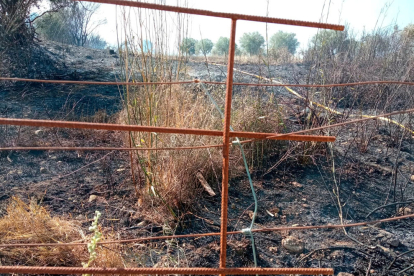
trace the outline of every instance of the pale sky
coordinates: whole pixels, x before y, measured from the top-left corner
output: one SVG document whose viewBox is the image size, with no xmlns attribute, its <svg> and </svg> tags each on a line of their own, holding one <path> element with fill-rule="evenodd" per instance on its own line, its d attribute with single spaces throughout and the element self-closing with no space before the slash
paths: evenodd
<svg viewBox="0 0 414 276">
<path fill-rule="evenodd" d="M 393 26 L 396 22 L 400 28 L 414 22 L 414 0 L 396 0 L 392 1 L 380 0 L 266 0 L 210 0 L 206 1 L 196 0 L 187 0 L 188 7 L 207 10 L 263 16 L 267 14 L 267 3 L 269 2 L 268 16 L 273 17 L 307 21 L 324 22 L 335 24 L 349 23 L 351 28 L 360 33 L 364 30 L 372 30 L 378 21 L 377 27 Z M 198 40 L 202 37 L 211 39 L 215 43 L 221 35 L 229 38 L 230 28 L 230 19 L 224 19 L 192 15 L 189 36 Z M 102 4 L 99 13 L 99 17 L 105 17 L 108 23 L 98 29 L 100 35 L 112 45 L 116 45 L 116 9 L 114 5 Z M 276 24 L 268 24 L 268 37 L 280 30 L 295 33 L 300 43 L 300 47 L 306 47 L 309 40 L 318 30 L 312 28 L 280 25 Z M 266 38 L 266 24 L 246 21 L 238 21 L 237 26 L 236 39 L 238 44 L 243 33 L 258 31 Z M 184 5 L 185 0 L 165 0 L 167 5 Z M 168 13 L 170 17 L 174 17 L 173 13 Z M 382 12 L 388 6 L 386 13 Z M 157 0 L 150 0 L 146 2 L 153 2 Z"/>
</svg>

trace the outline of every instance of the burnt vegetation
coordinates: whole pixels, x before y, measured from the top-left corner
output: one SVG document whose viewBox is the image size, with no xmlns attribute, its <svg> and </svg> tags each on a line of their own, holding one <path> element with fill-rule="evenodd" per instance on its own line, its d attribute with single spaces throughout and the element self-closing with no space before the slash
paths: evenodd
<svg viewBox="0 0 414 276">
<path fill-rule="evenodd" d="M 220 211 L 222 151 L 220 147 L 161 151 L 143 149 L 190 147 L 222 144 L 222 138 L 159 133 L 99 131 L 0 126 L 0 135 L 0 153 L 0 243 L 88 242 L 92 234 L 88 230 L 96 209 L 101 211 L 100 229 L 105 240 L 163 235 L 218 232 L 220 228 Z M 253 216 L 253 201 L 246 170 L 246 165 L 258 198 L 259 207 L 254 228 L 300 225 L 344 224 L 411 214 L 414 209 L 414 183 L 413 118 L 411 112 L 317 131 L 311 134 L 337 136 L 336 143 L 257 140 L 243 145 L 244 154 L 236 142 L 230 149 L 229 231 L 248 228 Z M 225 82 L 229 39 L 221 36 L 216 42 L 204 37 L 197 40 L 188 36 L 189 15 L 180 14 L 172 19 L 162 12 L 138 9 L 130 20 L 128 10 L 120 10 L 119 45 L 109 47 L 95 30 L 106 21 L 93 18 L 100 6 L 78 2 L 51 1 L 46 12 L 30 13 L 41 2 L 30 0 L 0 0 L 0 77 L 19 77 L 43 79 L 148 82 L 166 82 L 198 79 L 208 81 Z M 358 35 L 348 25 L 343 32 L 319 30 L 306 47 L 300 49 L 294 33 L 279 32 L 268 35 L 268 42 L 259 32 L 245 33 L 236 46 L 234 82 L 258 83 L 325 84 L 376 81 L 414 82 L 414 25 L 379 28 Z M 128 86 L 104 86 L 47 84 L 0 81 L 0 117 L 60 120 L 222 130 L 224 123 L 220 114 L 224 108 L 225 85 L 199 84 Z M 414 108 L 413 85 L 387 83 L 326 88 L 234 86 L 232 128 L 237 131 L 288 133 Z M 414 236 L 412 219 L 358 227 L 304 231 L 286 231 L 254 234 L 259 267 L 334 267 L 335 271 L 360 275 L 410 275 L 413 271 L 412 260 Z M 180 266 L 214 267 L 218 261 L 219 241 L 217 236 L 197 239 L 174 239 L 146 242 L 139 245 L 98 246 L 97 257 L 90 265 L 95 267 Z M 0 265 L 80 266 L 89 259 L 85 246 L 75 249 L 17 248 L 9 247 L 0 252 Z M 253 252 L 249 238 L 241 235 L 231 235 L 229 239 L 228 266 L 253 266 Z M 134 151 L 80 151 L 12 150 L 15 146 L 26 147 L 58 146 L 135 147 Z M 178 29 L 173 32 L 168 27 L 172 25 Z"/>
</svg>

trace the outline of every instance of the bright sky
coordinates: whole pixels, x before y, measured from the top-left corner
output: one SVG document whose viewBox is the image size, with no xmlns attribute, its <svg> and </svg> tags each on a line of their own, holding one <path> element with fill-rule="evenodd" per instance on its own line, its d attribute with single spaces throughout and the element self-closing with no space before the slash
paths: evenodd
<svg viewBox="0 0 414 276">
<path fill-rule="evenodd" d="M 307 21 L 324 22 L 336 24 L 350 23 L 351 28 L 360 33 L 364 30 L 372 30 L 378 21 L 377 27 L 394 26 L 395 22 L 401 28 L 413 22 L 414 0 L 396 0 L 392 1 L 386 0 L 268 0 L 210 0 L 206 1 L 196 0 L 187 0 L 188 7 L 216 11 L 274 17 Z M 230 20 L 195 15 L 191 17 L 190 37 L 197 39 L 204 38 L 209 38 L 215 43 L 221 35 L 229 38 L 230 28 Z M 112 5 L 102 5 L 99 12 L 99 17 L 107 17 L 108 24 L 100 27 L 99 34 L 112 45 L 116 45 L 116 8 Z M 305 47 L 311 37 L 318 31 L 311 28 L 287 26 L 276 24 L 268 24 L 268 37 L 280 30 L 287 32 L 295 32 L 301 47 Z M 236 37 L 238 45 L 242 33 L 258 31 L 266 38 L 266 24 L 246 21 L 238 21 Z M 167 5 L 178 5 L 183 6 L 184 0 L 165 0 Z M 266 6 L 269 1 L 268 15 Z M 147 2 L 155 2 L 155 0 L 150 0 Z"/>
</svg>

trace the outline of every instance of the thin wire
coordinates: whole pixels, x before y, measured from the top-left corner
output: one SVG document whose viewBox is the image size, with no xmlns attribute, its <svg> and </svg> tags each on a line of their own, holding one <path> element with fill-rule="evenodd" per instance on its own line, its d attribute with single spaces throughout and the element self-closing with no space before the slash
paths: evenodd
<svg viewBox="0 0 414 276">
<path fill-rule="evenodd" d="M 254 74 L 249 73 L 241 70 L 235 69 L 234 70 L 247 75 L 255 77 L 262 80 L 268 81 L 271 83 L 276 83 L 276 84 L 284 87 L 285 89 L 298 98 L 307 102 L 308 100 L 307 98 L 302 96 L 298 93 L 290 88 L 291 87 L 286 86 L 280 82 L 276 81 L 275 80 L 271 78 L 267 78 Z M 324 105 L 317 102 L 310 101 L 309 103 L 322 108 L 337 115 L 344 115 L 344 114 Z M 380 117 L 377 119 L 387 121 L 391 123 L 395 124 L 402 128 L 407 130 L 414 134 L 414 131 L 408 128 L 393 120 L 382 118 L 384 117 Z M 391 82 L 383 81 L 379 81 L 376 83 L 388 83 L 392 82 L 400 84 L 413 84 L 408 82 L 404 82 L 390 81 Z M 227 66 L 225 65 L 216 63 L 212 63 L 218 66 Z M 344 86 L 349 85 L 349 83 L 347 84 L 339 84 L 339 86 Z M 372 116 L 366 115 L 362 115 L 362 117 L 370 117 Z M 375 83 L 373 82 L 365 82 L 365 84 L 370 83 Z"/>
<path fill-rule="evenodd" d="M 414 218 L 414 214 L 409 214 L 411 215 L 406 215 L 371 221 L 367 221 L 363 222 L 346 224 L 330 225 L 303 226 L 287 227 L 262 228 L 260 229 L 252 229 L 252 232 L 273 232 L 294 231 L 303 230 L 326 229 L 333 229 L 346 227 L 347 228 L 379 223 L 395 221 L 410 218 Z M 220 236 L 220 232 L 212 233 L 191 234 L 151 237 L 121 240 L 116 240 L 99 242 L 98 245 L 109 244 L 114 244 L 133 243 L 146 241 L 159 240 L 171 239 L 188 238 L 194 238 L 216 236 Z M 26 244 L 22 243 L 10 244 L 0 244 L 0 248 L 11 247 L 31 247 L 54 246 L 81 246 L 88 245 L 88 243 L 30 243 Z M 232 231 L 227 233 L 227 235 L 243 234 L 243 231 Z"/>
<path fill-rule="evenodd" d="M 245 153 L 242 145 L 238 137 L 235 137 L 236 141 L 233 142 L 233 144 L 237 144 L 239 147 L 242 154 L 242 156 L 245 168 L 248 178 L 251 190 L 253 195 L 254 201 L 254 211 L 251 223 L 249 228 L 247 229 L 243 229 L 244 233 L 250 235 L 250 237 L 252 245 L 252 250 L 254 262 L 255 267 L 257 267 L 257 261 L 256 252 L 253 233 L 251 231 L 253 227 L 257 215 L 258 207 L 258 203 L 250 172 L 245 155 Z M 224 114 L 221 110 L 217 103 L 209 92 L 208 90 L 203 83 L 200 83 L 201 88 L 203 89 L 205 93 L 213 104 L 218 112 L 220 113 L 222 119 L 224 119 Z M 234 132 L 234 130 L 230 124 L 230 130 Z"/>
<path fill-rule="evenodd" d="M 152 267 L 133 268 L 83 267 L 42 267 L 20 266 L 0 266 L 0 273 L 27 274 L 35 275 L 44 274 L 69 274 L 73 275 L 80 274 L 93 274 L 98 275 L 102 274 L 121 275 L 141 274 L 162 275 L 216 275 L 220 274 L 229 275 L 252 275 L 256 274 L 265 275 L 290 275 L 294 274 L 309 275 L 333 275 L 334 272 L 332 268 L 216 268 L 194 267 L 181 268 L 177 267 L 168 267 L 164 268 Z"/>
<path fill-rule="evenodd" d="M 54 80 L 36 79 L 20 78 L 0 77 L 0 81 L 13 81 L 28 82 L 43 83 L 66 84 L 75 84 L 98 85 L 118 85 L 116 86 L 124 85 L 133 86 L 156 85 L 164 85 L 183 84 L 187 84 L 194 83 L 194 79 L 193 81 L 189 81 L 167 82 L 107 82 L 87 81 L 83 81 L 61 80 Z"/>
<path fill-rule="evenodd" d="M 253 254 L 255 267 L 257 267 L 257 257 L 253 233 L 252 231 L 257 214 L 258 208 L 258 202 L 257 198 L 250 173 L 245 155 L 243 147 L 238 138 L 235 139 L 238 141 L 236 141 L 240 148 L 242 155 L 248 178 L 254 201 L 254 211 L 251 223 L 249 228 L 248 229 L 248 233 L 250 236 L 251 241 L 252 245 L 252 252 Z"/>
<path fill-rule="evenodd" d="M 414 82 L 389 81 L 367 81 L 365 82 L 342 83 L 326 84 L 284 84 L 270 83 L 266 84 L 262 83 L 233 83 L 233 85 L 242 86 L 256 86 L 279 87 L 286 86 L 291 87 L 295 87 L 318 88 L 340 87 L 353 86 L 368 85 L 377 84 L 392 84 L 405 85 L 414 86 Z M 214 84 L 219 85 L 225 83 L 220 82 L 206 81 L 202 81 L 203 83 L 210 84 Z"/>
<path fill-rule="evenodd" d="M 380 118 L 381 117 L 387 117 L 400 114 L 410 113 L 414 112 L 414 108 L 410 109 L 388 113 L 381 115 L 374 116 L 367 118 L 363 118 L 354 120 L 347 122 L 340 123 L 324 126 L 314 128 L 306 130 L 297 131 L 284 134 L 274 135 L 268 137 L 265 139 L 269 139 L 277 137 L 282 137 L 290 135 L 294 135 L 306 133 L 313 131 L 321 130 L 336 127 L 342 126 L 350 124 L 353 124 L 361 122 Z"/>
<path fill-rule="evenodd" d="M 79 84 L 94 85 L 118 85 L 116 86 L 124 85 L 133 86 L 156 85 L 165 85 L 186 84 L 199 83 L 221 85 L 227 84 L 224 82 L 204 81 L 196 79 L 189 81 L 167 82 L 107 82 L 85 81 L 59 80 L 32 79 L 24 78 L 18 78 L 0 77 L 0 81 L 14 81 L 43 83 L 66 84 L 74 84 L 81 85 Z M 232 85 L 243 86 L 257 86 L 280 87 L 284 86 L 293 87 L 323 88 L 334 87 L 357 86 L 361 85 L 384 84 L 393 84 L 414 86 L 414 82 L 410 82 L 394 81 L 371 81 L 359 82 L 345 83 L 323 84 L 324 85 L 316 84 L 287 84 L 267 83 L 269 84 L 261 83 L 262 84 L 254 83 L 238 83 L 236 82 Z"/>
<path fill-rule="evenodd" d="M 285 136 L 302 134 L 312 132 L 314 131 L 327 129 L 337 127 L 358 123 L 366 121 L 378 119 L 382 117 L 387 117 L 395 115 L 403 114 L 408 113 L 413 113 L 414 109 L 406 109 L 408 110 L 397 111 L 380 115 L 372 116 L 365 118 L 357 119 L 346 122 L 323 126 L 304 130 L 293 132 L 282 134 L 272 135 L 267 137 L 263 139 L 253 139 L 245 140 L 241 142 L 242 144 L 247 143 L 253 142 L 257 140 L 271 139 L 285 137 Z"/>
<path fill-rule="evenodd" d="M 110 151 L 114 150 L 119 151 L 151 151 L 174 150 L 190 150 L 195 149 L 218 148 L 224 146 L 221 144 L 217 144 L 213 145 L 196 146 L 190 147 L 177 147 L 155 148 L 147 148 L 135 147 L 131 148 L 119 147 L 4 147 L 0 148 L 0 151 L 9 151 L 7 150 L 16 151 L 20 151 L 35 150 L 44 151 L 48 150 L 55 151 Z"/>
</svg>

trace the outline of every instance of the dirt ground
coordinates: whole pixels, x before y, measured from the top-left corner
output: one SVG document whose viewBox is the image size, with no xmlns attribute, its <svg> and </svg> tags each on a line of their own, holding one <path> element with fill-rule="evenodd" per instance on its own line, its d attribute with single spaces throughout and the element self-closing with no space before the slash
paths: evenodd
<svg viewBox="0 0 414 276">
<path fill-rule="evenodd" d="M 335 167 L 335 179 L 332 175 L 332 160 L 328 146 L 323 144 L 315 157 L 304 154 L 307 143 L 290 143 L 284 151 L 274 153 L 264 168 L 252 172 L 254 186 L 258 197 L 259 207 L 255 228 L 306 225 L 340 224 L 335 189 L 337 184 L 343 206 L 343 222 L 348 223 L 385 218 L 403 213 L 408 214 L 414 210 L 413 165 L 413 138 L 408 134 L 398 142 L 393 139 L 398 128 L 373 121 L 367 128 L 373 135 L 368 146 L 361 151 L 363 143 L 356 126 L 350 126 L 337 131 L 338 136 L 333 148 Z M 2 151 L 0 155 L 0 215 L 4 214 L 7 202 L 14 195 L 27 200 L 35 198 L 54 214 L 77 220 L 87 229 L 96 209 L 102 211 L 102 227 L 118 234 L 118 238 L 132 238 L 157 235 L 220 232 L 220 183 L 210 183 L 217 196 L 211 197 L 206 193 L 176 224 L 153 222 L 147 211 L 137 205 L 131 178 L 127 152 L 102 152 Z M 341 228 L 304 231 L 285 231 L 254 234 L 259 267 L 333 267 L 336 273 L 347 272 L 356 275 L 412 275 L 413 269 L 397 274 L 413 264 L 414 234 L 413 219 L 347 229 L 348 237 Z M 9 84 L 0 87 L 0 117 L 97 121 L 115 121 L 117 112 L 121 110 L 122 104 L 119 87 L 104 87 L 63 85 Z M 171 266 L 216 267 L 219 259 L 219 237 L 171 240 L 124 246 L 124 258 L 137 266 Z M 0 126 L 0 146 L 123 146 L 122 134 L 115 132 Z M 104 51 L 70 48 L 65 56 L 59 56 L 62 45 L 46 44 L 47 49 L 61 60 L 73 74 L 71 78 L 103 81 L 115 79 L 120 72 L 116 62 L 117 57 Z M 242 176 L 231 180 L 229 190 L 229 231 L 240 230 L 249 226 L 253 208 L 253 200 L 247 177 Z M 248 236 L 229 235 L 228 267 L 248 267 L 254 265 L 251 245 Z M 286 117 L 296 129 L 301 127 L 298 115 L 304 104 L 292 97 L 284 88 L 266 88 L 278 97 L 280 104 L 286 106 Z M 287 83 L 303 82 L 308 66 L 301 64 L 271 65 L 270 75 Z M 203 63 L 189 61 L 186 79 L 210 79 L 224 82 L 226 67 L 210 65 L 208 71 Z M 236 68 L 250 73 L 268 75 L 268 68 L 258 64 L 236 64 Z M 295 237 L 303 243 L 303 251 L 294 253 L 281 245 L 285 237 Z M 253 77 L 235 72 L 235 82 L 259 82 Z M 405 202 L 370 213 L 376 208 L 394 202 Z M 284 153 L 293 152 L 285 160 Z"/>
</svg>

